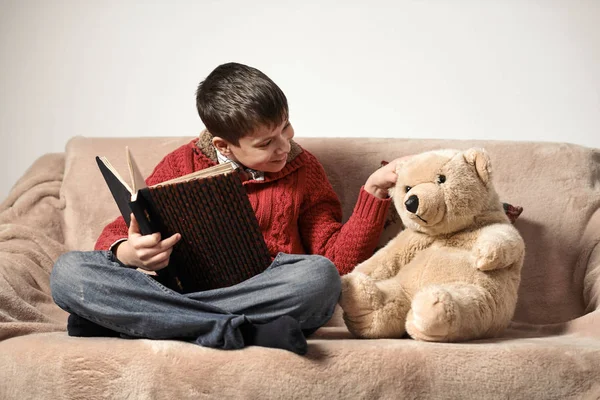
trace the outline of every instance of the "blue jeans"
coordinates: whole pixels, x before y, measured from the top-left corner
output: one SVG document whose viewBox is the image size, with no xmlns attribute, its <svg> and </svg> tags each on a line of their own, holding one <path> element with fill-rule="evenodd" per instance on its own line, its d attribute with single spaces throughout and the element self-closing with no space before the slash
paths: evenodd
<svg viewBox="0 0 600 400">
<path fill-rule="evenodd" d="M 266 323 L 284 315 L 295 317 L 303 330 L 316 330 L 330 319 L 340 294 L 341 286 L 339 275 L 333 263 L 324 257 L 312 255 L 291 255 L 279 253 L 270 266 L 262 273 L 232 287 L 193 293 L 181 294 L 164 286 L 147 274 L 123 266 L 110 251 L 67 252 L 56 261 L 51 276 L 51 291 L 55 303 L 65 311 L 76 314 L 97 324 L 130 337 L 158 339 L 175 339 L 188 340 L 203 346 L 227 349 L 243 348 L 244 342 L 239 327 L 246 323 Z"/>
</svg>

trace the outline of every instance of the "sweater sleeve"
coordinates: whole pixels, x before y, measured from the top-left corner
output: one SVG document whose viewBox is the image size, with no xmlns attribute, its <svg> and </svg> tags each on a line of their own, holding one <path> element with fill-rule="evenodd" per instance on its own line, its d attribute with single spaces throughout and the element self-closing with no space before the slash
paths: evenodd
<svg viewBox="0 0 600 400">
<path fill-rule="evenodd" d="M 165 156 L 154 169 L 150 176 L 146 180 L 146 184 L 149 186 L 175 178 L 184 174 L 178 161 L 182 159 L 184 148 L 182 147 Z M 119 217 L 104 227 L 104 228 L 97 240 L 94 249 L 97 250 L 109 250 L 113 244 L 122 239 L 127 239 L 128 235 L 128 228 L 122 216 Z"/>
<path fill-rule="evenodd" d="M 368 193 L 361 187 L 353 213 L 345 224 L 341 224 L 342 216 L 342 211 L 340 202 L 329 181 L 322 166 L 317 160 L 313 159 L 307 165 L 308 169 L 306 187 L 311 189 L 306 191 L 300 214 L 299 227 L 304 246 L 309 253 L 322 255 L 330 259 L 336 266 L 341 275 L 348 273 L 358 264 L 372 255 L 380 237 L 391 200 L 387 199 L 380 199 Z"/>
</svg>

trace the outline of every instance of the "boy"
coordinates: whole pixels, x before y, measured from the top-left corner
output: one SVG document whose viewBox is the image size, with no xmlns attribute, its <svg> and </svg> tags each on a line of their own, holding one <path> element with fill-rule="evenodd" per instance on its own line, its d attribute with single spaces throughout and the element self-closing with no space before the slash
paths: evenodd
<svg viewBox="0 0 600 400">
<path fill-rule="evenodd" d="M 151 276 L 135 270 L 156 271 L 167 266 L 173 246 L 181 237 L 179 233 L 164 239 L 158 233 L 142 236 L 134 217 L 128 229 L 122 217 L 106 226 L 98 239 L 93 252 L 73 252 L 62 255 L 56 263 L 50 277 L 54 301 L 70 314 L 67 331 L 73 336 L 112 336 L 188 340 L 200 345 L 217 348 L 236 349 L 251 345 L 279 348 L 305 355 L 307 349 L 305 335 L 315 331 L 330 319 L 340 293 L 340 273 L 346 273 L 372 254 L 379 238 L 390 202 L 386 190 L 395 183 L 395 161 L 374 172 L 361 189 L 354 212 L 348 222 L 341 224 L 341 206 L 319 162 L 292 140 L 294 131 L 289 121 L 287 99 L 278 86 L 259 70 L 236 63 L 218 66 L 199 86 L 196 94 L 198 112 L 206 128 L 200 137 L 168 154 L 155 168 L 146 181 L 150 185 L 223 162 L 233 162 L 250 177 L 244 184 L 273 260 L 266 271 L 235 286 L 196 293 L 181 294 L 163 286 Z"/>
</svg>

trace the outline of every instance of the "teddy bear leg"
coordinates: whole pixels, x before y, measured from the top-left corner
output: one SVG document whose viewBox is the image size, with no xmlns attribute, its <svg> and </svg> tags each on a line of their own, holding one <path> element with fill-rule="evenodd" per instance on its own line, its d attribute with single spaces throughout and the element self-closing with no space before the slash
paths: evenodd
<svg viewBox="0 0 600 400">
<path fill-rule="evenodd" d="M 480 286 L 469 284 L 446 284 L 426 287 L 417 293 L 413 299 L 406 323 L 406 329 L 410 336 L 419 340 L 444 342 L 465 341 L 490 336 L 506 326 L 510 320 L 496 314 L 494 307 L 495 301 L 489 292 Z"/>
<path fill-rule="evenodd" d="M 399 284 L 394 278 L 383 281 L 376 281 L 361 273 L 355 272 L 342 277 L 342 292 L 339 303 L 343 311 L 343 317 L 348 330 L 355 336 L 361 338 L 387 338 L 402 337 L 405 332 L 405 318 L 411 303 L 403 293 Z"/>
</svg>

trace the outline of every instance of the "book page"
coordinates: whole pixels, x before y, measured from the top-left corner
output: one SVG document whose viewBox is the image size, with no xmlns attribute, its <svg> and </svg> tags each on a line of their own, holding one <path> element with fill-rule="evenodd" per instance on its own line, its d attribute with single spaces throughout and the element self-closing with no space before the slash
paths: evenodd
<svg viewBox="0 0 600 400">
<path fill-rule="evenodd" d="M 154 187 L 160 185 L 167 185 L 182 182 L 188 181 L 194 179 L 199 179 L 217 175 L 224 174 L 231 172 L 235 170 L 232 163 L 227 162 L 227 163 L 220 164 L 188 174 L 183 176 L 159 183 L 150 187 Z"/>
<path fill-rule="evenodd" d="M 136 163 L 130 150 L 128 146 L 126 146 L 126 152 L 127 162 L 129 169 L 130 177 L 132 184 L 131 190 L 133 197 L 137 197 L 137 192 L 147 186 L 139 168 Z"/>
<path fill-rule="evenodd" d="M 111 164 L 106 157 L 102 156 L 97 158 L 102 162 L 102 163 L 110 172 L 129 192 L 133 194 L 133 193 L 132 189 Z"/>
</svg>

